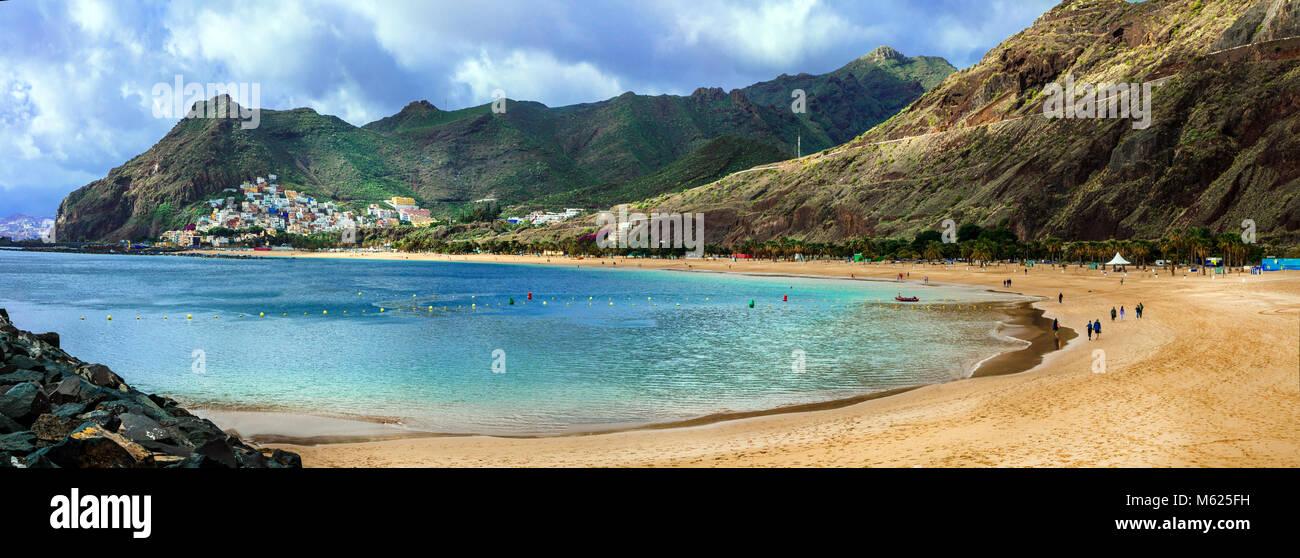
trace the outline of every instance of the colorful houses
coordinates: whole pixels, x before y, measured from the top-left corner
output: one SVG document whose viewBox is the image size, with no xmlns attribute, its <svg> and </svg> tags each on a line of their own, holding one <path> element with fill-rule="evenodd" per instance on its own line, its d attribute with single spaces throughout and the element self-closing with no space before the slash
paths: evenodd
<svg viewBox="0 0 1300 558">
<path fill-rule="evenodd" d="M 169 231 L 163 235 L 163 240 L 176 246 L 191 247 L 203 244 L 219 246 L 232 241 L 228 236 L 202 234 L 218 228 L 240 231 L 259 229 L 266 231 L 282 231 L 294 234 L 307 235 L 324 232 L 335 232 L 366 227 L 393 227 L 408 223 L 415 226 L 427 226 L 437 222 L 427 209 L 420 209 L 414 198 L 397 196 L 384 201 L 393 209 L 384 208 L 379 204 L 370 204 L 364 216 L 341 209 L 331 201 L 316 199 L 305 193 L 279 187 L 276 174 L 267 177 L 256 177 L 252 183 L 245 182 L 238 188 L 228 188 L 222 191 L 229 196 L 206 201 L 208 214 L 200 217 L 195 224 L 187 227 L 188 231 Z M 262 237 L 246 238 L 242 236 L 233 239 L 234 243 L 249 242 L 258 243 Z"/>
</svg>

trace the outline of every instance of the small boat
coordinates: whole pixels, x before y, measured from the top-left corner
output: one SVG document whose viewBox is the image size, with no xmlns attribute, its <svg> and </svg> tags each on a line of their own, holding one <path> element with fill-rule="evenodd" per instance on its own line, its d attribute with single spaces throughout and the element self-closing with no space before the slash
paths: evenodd
<svg viewBox="0 0 1300 558">
<path fill-rule="evenodd" d="M 907 297 L 897 296 L 893 299 L 900 302 L 919 302 L 919 297 Z"/>
</svg>

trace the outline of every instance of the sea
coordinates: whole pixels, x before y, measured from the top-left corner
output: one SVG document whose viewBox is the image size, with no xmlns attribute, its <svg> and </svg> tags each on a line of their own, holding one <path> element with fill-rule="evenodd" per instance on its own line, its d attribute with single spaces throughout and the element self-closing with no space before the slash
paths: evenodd
<svg viewBox="0 0 1300 558">
<path fill-rule="evenodd" d="M 980 361 L 1025 344 L 997 333 L 1002 304 L 1023 299 L 972 287 L 920 284 L 920 270 L 906 282 L 638 269 L 635 260 L 589 260 L 577 266 L 292 258 L 220 258 L 46 253 L 0 250 L 0 305 L 21 330 L 59 332 L 64 350 L 85 361 L 106 364 L 139 390 L 170 396 L 194 407 L 259 410 L 383 420 L 411 430 L 451 434 L 552 435 L 616 429 L 835 400 L 905 387 L 967 378 Z M 921 297 L 920 303 L 898 304 L 892 298 L 899 293 Z"/>
</svg>

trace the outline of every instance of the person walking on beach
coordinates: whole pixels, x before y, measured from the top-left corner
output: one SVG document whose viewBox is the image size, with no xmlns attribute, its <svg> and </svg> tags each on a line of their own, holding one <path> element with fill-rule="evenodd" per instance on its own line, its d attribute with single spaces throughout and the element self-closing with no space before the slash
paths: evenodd
<svg viewBox="0 0 1300 558">
<path fill-rule="evenodd" d="M 1120 309 L 1119 314 L 1121 322 L 1122 321 L 1124 321 L 1125 317 L 1125 310 L 1123 306 L 1121 306 Z"/>
<path fill-rule="evenodd" d="M 1093 336 L 1094 326 L 1092 321 L 1088 321 L 1087 328 L 1088 340 L 1091 341 Z"/>
<path fill-rule="evenodd" d="M 1063 293 L 1058 293 L 1058 304 L 1063 303 Z"/>
<path fill-rule="evenodd" d="M 1094 332 L 1098 340 L 1100 339 L 1101 329 L 1101 324 L 1099 319 L 1096 319 L 1094 326 Z"/>
<path fill-rule="evenodd" d="M 1140 302 L 1135 308 L 1136 318 L 1139 319 L 1142 317 L 1143 309 L 1144 308 L 1142 303 Z"/>
<path fill-rule="evenodd" d="M 1053 324 L 1052 328 L 1054 332 L 1058 332 L 1059 330 L 1059 320 L 1054 318 L 1053 320 Z"/>
<path fill-rule="evenodd" d="M 1111 320 L 1114 321 L 1117 315 L 1116 309 L 1112 306 L 1111 313 Z"/>
</svg>

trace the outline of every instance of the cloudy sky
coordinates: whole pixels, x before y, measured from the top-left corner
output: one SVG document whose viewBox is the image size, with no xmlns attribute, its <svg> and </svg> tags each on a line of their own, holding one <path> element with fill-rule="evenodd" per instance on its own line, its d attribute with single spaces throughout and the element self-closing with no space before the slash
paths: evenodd
<svg viewBox="0 0 1300 558">
<path fill-rule="evenodd" d="M 259 83 L 262 108 L 283 109 L 306 106 L 360 125 L 394 113 L 413 100 L 426 99 L 443 109 L 488 103 L 497 88 L 513 99 L 535 100 L 553 106 L 606 99 L 624 92 L 687 94 L 701 86 L 737 88 L 785 73 L 825 73 L 885 43 L 908 55 L 943 56 L 959 68 L 972 65 L 1001 40 L 1022 29 L 1060 0 L 517 0 L 438 1 L 434 0 L 326 0 L 123 2 L 108 0 L 0 1 L 0 185 L 0 218 L 16 212 L 52 217 L 65 194 L 96 179 L 153 145 L 175 124 L 175 118 L 154 117 L 154 86 L 182 76 L 186 83 Z"/>
</svg>

